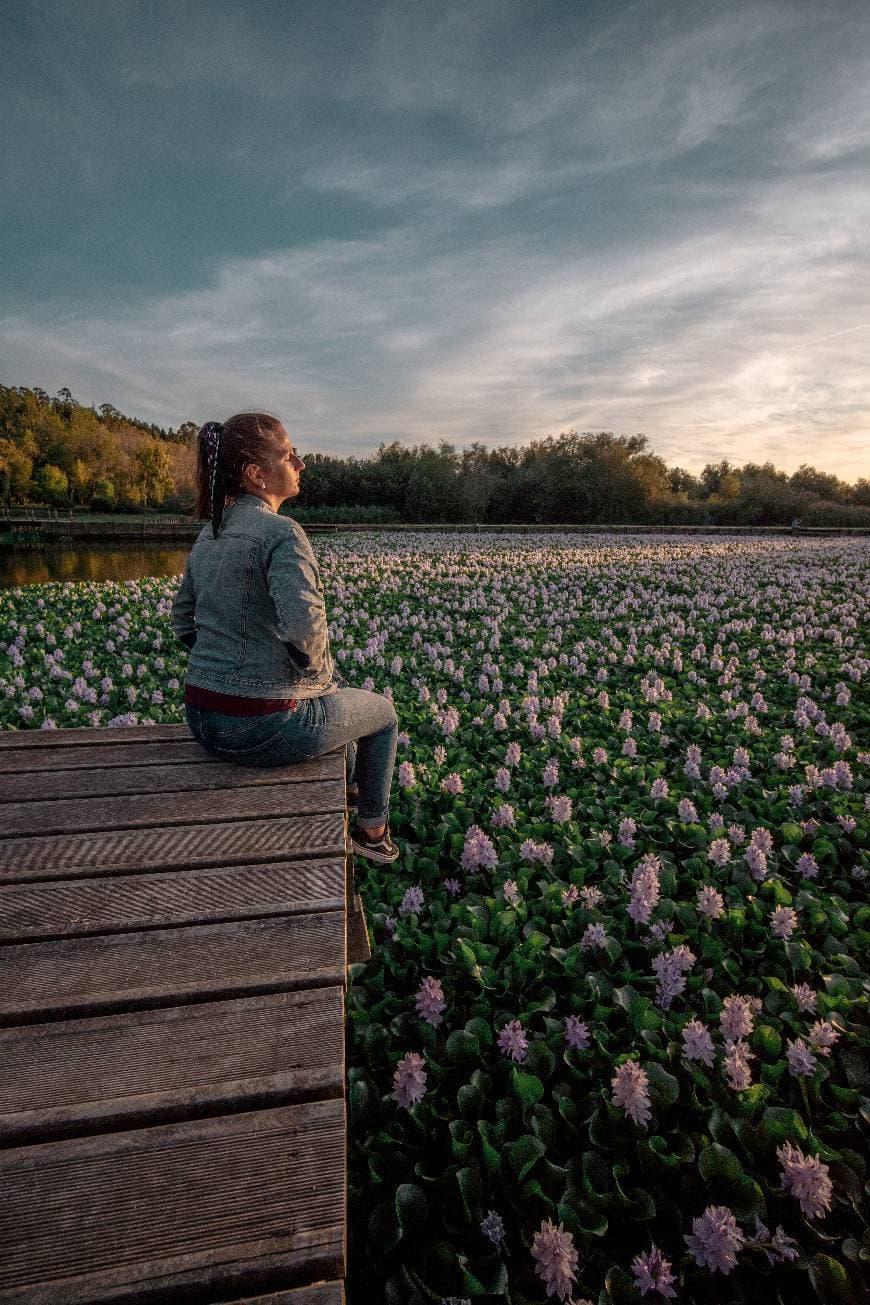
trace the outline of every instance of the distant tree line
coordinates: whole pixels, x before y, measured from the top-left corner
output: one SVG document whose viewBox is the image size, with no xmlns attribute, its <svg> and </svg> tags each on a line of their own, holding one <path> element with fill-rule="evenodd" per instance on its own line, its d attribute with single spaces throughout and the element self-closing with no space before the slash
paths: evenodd
<svg viewBox="0 0 870 1305">
<path fill-rule="evenodd" d="M 489 448 L 478 442 L 458 451 L 452 444 L 406 446 L 398 442 L 383 444 L 368 459 L 306 453 L 301 494 L 291 510 L 303 520 L 471 523 L 740 524 L 870 525 L 870 479 L 860 479 L 853 485 L 805 464 L 789 476 L 769 463 L 734 466 L 727 460 L 707 465 L 697 477 L 650 452 L 645 436 L 569 431 L 521 446 Z M 196 423 L 165 429 L 125 416 L 108 403 L 97 409 L 78 404 L 66 388 L 53 397 L 41 390 L 0 387 L 0 503 L 7 506 L 36 504 L 103 511 L 189 511 L 193 499 Z"/>
</svg>

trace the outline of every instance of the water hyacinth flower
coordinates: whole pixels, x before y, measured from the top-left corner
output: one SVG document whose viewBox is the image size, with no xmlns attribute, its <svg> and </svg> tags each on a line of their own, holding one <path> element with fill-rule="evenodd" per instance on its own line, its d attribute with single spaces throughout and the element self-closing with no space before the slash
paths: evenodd
<svg viewBox="0 0 870 1305">
<path fill-rule="evenodd" d="M 698 813 L 693 802 L 686 798 L 682 798 L 678 804 L 677 811 L 678 816 L 681 822 L 686 823 L 697 823 L 698 819 Z"/>
<path fill-rule="evenodd" d="M 398 770 L 398 782 L 401 789 L 406 790 L 414 786 L 416 779 L 413 763 L 406 761 L 400 763 Z"/>
<path fill-rule="evenodd" d="M 420 1101 L 425 1094 L 427 1076 L 423 1068 L 426 1059 L 417 1053 L 409 1051 L 397 1066 L 393 1078 L 393 1096 L 400 1106 L 408 1108 Z"/>
<path fill-rule="evenodd" d="M 633 873 L 630 885 L 630 901 L 627 909 L 630 918 L 637 923 L 647 923 L 660 898 L 659 874 L 661 870 L 661 861 L 655 854 L 647 853 L 641 859 Z"/>
<path fill-rule="evenodd" d="M 622 1109 L 636 1124 L 645 1124 L 649 1122 L 652 1112 L 650 1099 L 648 1093 L 648 1076 L 641 1066 L 634 1060 L 629 1060 L 617 1067 L 611 1082 L 613 1105 Z"/>
<path fill-rule="evenodd" d="M 446 1006 L 443 990 L 440 981 L 432 976 L 424 976 L 415 999 L 416 1008 L 421 1017 L 435 1028 L 442 1022 L 442 1013 Z"/>
<path fill-rule="evenodd" d="M 520 854 L 527 861 L 531 863 L 538 862 L 545 865 L 551 864 L 553 859 L 553 847 L 546 843 L 537 843 L 530 839 L 526 839 L 520 846 Z"/>
<path fill-rule="evenodd" d="M 811 1077 L 817 1068 L 817 1060 L 801 1037 L 794 1040 L 787 1040 L 787 1056 L 790 1075 L 797 1078 L 804 1077 Z"/>
<path fill-rule="evenodd" d="M 511 880 L 506 880 L 502 886 L 502 893 L 504 900 L 508 902 L 511 906 L 516 906 L 521 899 L 518 887 L 515 881 Z"/>
<path fill-rule="evenodd" d="M 720 1014 L 720 1026 L 726 1041 L 736 1041 L 749 1036 L 753 1031 L 755 1013 L 761 1009 L 760 999 L 747 997 L 737 994 L 731 994 L 724 999 L 723 1008 Z"/>
<path fill-rule="evenodd" d="M 720 1271 L 726 1276 L 736 1267 L 738 1255 L 745 1243 L 745 1237 L 738 1227 L 734 1215 L 726 1206 L 708 1206 L 701 1217 L 693 1220 L 693 1233 L 683 1237 L 696 1264 L 713 1272 Z"/>
<path fill-rule="evenodd" d="M 792 988 L 798 1007 L 798 1011 L 802 1013 L 811 1012 L 815 1012 L 817 1005 L 817 995 L 811 987 L 805 983 L 800 983 Z"/>
<path fill-rule="evenodd" d="M 813 1026 L 809 1034 L 809 1042 L 812 1049 L 817 1055 L 828 1058 L 832 1047 L 840 1037 L 839 1031 L 828 1021 L 818 1021 Z"/>
<path fill-rule="evenodd" d="M 545 1283 L 547 1296 L 555 1295 L 564 1302 L 570 1298 L 580 1256 L 573 1245 L 572 1233 L 564 1231 L 561 1221 L 557 1227 L 548 1219 L 542 1222 L 540 1230 L 534 1234 L 531 1253 L 536 1265 L 535 1272 Z"/>
<path fill-rule="evenodd" d="M 586 928 L 580 942 L 581 951 L 593 950 L 604 947 L 608 941 L 604 926 L 598 923 L 591 923 Z"/>
<path fill-rule="evenodd" d="M 494 783 L 496 788 L 504 794 L 509 789 L 511 780 L 510 772 L 506 767 L 501 767 L 496 772 Z"/>
<path fill-rule="evenodd" d="M 659 777 L 652 784 L 650 790 L 650 797 L 656 800 L 663 799 L 669 797 L 669 786 L 664 778 Z"/>
<path fill-rule="evenodd" d="M 697 908 L 699 913 L 713 920 L 719 919 L 724 913 L 724 900 L 722 896 L 713 886 L 708 884 L 700 888 L 697 895 Z"/>
<path fill-rule="evenodd" d="M 442 779 L 440 786 L 442 792 L 453 794 L 458 794 L 464 792 L 464 784 L 461 777 L 458 773 L 452 772 Z"/>
<path fill-rule="evenodd" d="M 617 836 L 619 845 L 631 848 L 635 846 L 636 823 L 632 817 L 624 817 L 620 822 Z"/>
<path fill-rule="evenodd" d="M 399 907 L 399 914 L 403 915 L 419 913 L 425 901 L 425 897 L 421 886 L 411 886 L 406 890 Z"/>
<path fill-rule="evenodd" d="M 602 747 L 596 747 L 593 751 L 592 757 L 594 765 L 606 765 L 608 761 L 608 755 L 606 750 Z"/>
<path fill-rule="evenodd" d="M 522 755 L 520 746 L 517 742 L 513 742 L 508 745 L 505 756 L 505 766 L 513 766 L 518 765 Z"/>
<path fill-rule="evenodd" d="M 603 899 L 603 894 L 597 886 L 593 885 L 590 885 L 580 888 L 580 896 L 586 910 L 594 910 L 600 903 Z"/>
<path fill-rule="evenodd" d="M 749 1048 L 748 1043 L 742 1040 L 727 1041 L 723 1063 L 723 1070 L 731 1088 L 736 1091 L 741 1091 L 750 1087 L 752 1082 L 749 1061 L 756 1058 Z"/>
<path fill-rule="evenodd" d="M 652 967 L 658 978 L 655 1003 L 663 1010 L 669 1010 L 674 999 L 686 988 L 686 975 L 697 959 L 687 945 L 682 944 L 668 952 L 662 953 L 653 958 Z"/>
<path fill-rule="evenodd" d="M 497 1044 L 504 1055 L 509 1057 L 519 1063 L 524 1059 L 528 1049 L 528 1040 L 523 1030 L 521 1022 L 517 1020 L 511 1020 L 504 1025 L 498 1035 Z"/>
<path fill-rule="evenodd" d="M 804 878 L 817 878 L 819 871 L 819 867 L 814 857 L 809 853 L 802 853 L 798 859 L 796 865 L 797 872 Z"/>
<path fill-rule="evenodd" d="M 631 1265 L 637 1287 L 642 1297 L 649 1292 L 656 1292 L 668 1299 L 675 1299 L 677 1294 L 673 1286 L 674 1280 L 670 1262 L 663 1257 L 654 1243 L 649 1253 L 642 1253 L 635 1257 Z"/>
<path fill-rule="evenodd" d="M 445 878 L 443 885 L 445 889 L 451 896 L 455 896 L 459 894 L 461 890 L 461 886 L 459 880 L 452 878 Z"/>
<path fill-rule="evenodd" d="M 752 878 L 757 882 L 763 881 L 767 872 L 767 860 L 765 852 L 755 843 L 751 843 L 744 854 L 744 859 L 749 869 Z"/>
<path fill-rule="evenodd" d="M 578 1049 L 588 1049 L 590 1038 L 588 1025 L 575 1015 L 571 1014 L 565 1017 L 565 1042 L 569 1048 Z"/>
<path fill-rule="evenodd" d="M 545 799 L 552 818 L 555 823 L 563 824 L 571 821 L 573 809 L 572 799 L 566 795 L 550 795 Z"/>
<path fill-rule="evenodd" d="M 778 938 L 785 941 L 791 937 L 798 923 L 798 918 L 794 909 L 786 906 L 778 906 L 770 913 L 771 927 L 772 933 Z"/>
<path fill-rule="evenodd" d="M 798 1199 L 802 1212 L 810 1219 L 821 1218 L 831 1208 L 832 1186 L 829 1175 L 829 1167 L 816 1157 L 804 1153 L 790 1142 L 776 1149 L 776 1154 L 781 1166 L 781 1175 L 785 1191 Z"/>
<path fill-rule="evenodd" d="M 479 826 L 471 825 L 466 833 L 464 846 L 460 859 L 461 867 L 468 872 L 478 869 L 493 869 L 497 864 L 498 857 L 494 846 L 489 838 Z"/>
<path fill-rule="evenodd" d="M 480 1232 L 496 1245 L 503 1241 L 505 1233 L 503 1220 L 495 1211 L 489 1210 L 486 1216 L 481 1220 L 480 1227 Z"/>
<path fill-rule="evenodd" d="M 699 1061 L 712 1068 L 714 1062 L 714 1046 L 709 1032 L 705 1025 L 696 1019 L 691 1019 L 682 1030 L 683 1048 L 683 1053 L 689 1061 Z"/>
<path fill-rule="evenodd" d="M 579 900 L 580 894 L 577 886 L 571 883 L 568 888 L 562 891 L 561 898 L 563 907 L 567 909 Z"/>
<path fill-rule="evenodd" d="M 717 866 L 724 866 L 731 858 L 731 846 L 729 842 L 726 838 L 716 838 L 709 846 L 707 854 L 707 859 Z"/>
<path fill-rule="evenodd" d="M 509 804 L 505 803 L 498 808 L 491 818 L 491 823 L 493 827 L 513 827 L 515 823 L 515 815 L 513 806 Z"/>
</svg>

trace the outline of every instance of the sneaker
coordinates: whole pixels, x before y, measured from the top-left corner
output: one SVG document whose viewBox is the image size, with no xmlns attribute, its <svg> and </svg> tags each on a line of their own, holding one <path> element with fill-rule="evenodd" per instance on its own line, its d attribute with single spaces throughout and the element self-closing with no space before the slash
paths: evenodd
<svg viewBox="0 0 870 1305">
<path fill-rule="evenodd" d="M 382 863 L 389 863 L 395 861 L 400 855 L 399 849 L 390 836 L 389 824 L 382 835 L 376 839 L 367 833 L 361 826 L 357 825 L 351 836 L 352 848 L 354 853 L 367 859 Z"/>
</svg>

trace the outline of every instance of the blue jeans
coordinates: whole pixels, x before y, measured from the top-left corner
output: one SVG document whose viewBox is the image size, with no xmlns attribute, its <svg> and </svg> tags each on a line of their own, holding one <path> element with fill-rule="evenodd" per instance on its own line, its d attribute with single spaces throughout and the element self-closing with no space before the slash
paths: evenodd
<svg viewBox="0 0 870 1305">
<path fill-rule="evenodd" d="M 346 686 L 329 695 L 300 700 L 296 709 L 249 717 L 231 716 L 185 704 L 188 725 L 197 742 L 216 757 L 242 765 L 261 767 L 285 766 L 302 762 L 347 745 L 347 784 L 356 783 L 359 792 L 358 819 L 366 827 L 379 826 L 388 820 L 390 790 L 397 745 L 397 717 L 391 701 L 380 694 Z"/>
</svg>

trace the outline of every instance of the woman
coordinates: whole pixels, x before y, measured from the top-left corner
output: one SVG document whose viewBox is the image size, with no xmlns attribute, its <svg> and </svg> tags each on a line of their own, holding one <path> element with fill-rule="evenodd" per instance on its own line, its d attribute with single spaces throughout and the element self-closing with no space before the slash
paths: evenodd
<svg viewBox="0 0 870 1305">
<path fill-rule="evenodd" d="M 196 516 L 211 518 L 193 545 L 172 609 L 172 630 L 190 650 L 184 704 L 191 733 L 203 747 L 218 757 L 249 766 L 293 765 L 347 744 L 349 805 L 358 800 L 358 819 L 352 834 L 353 850 L 372 861 L 392 862 L 400 855 L 389 831 L 388 805 L 397 738 L 397 718 L 391 702 L 382 695 L 346 686 L 335 673 L 330 651 L 324 596 L 317 562 L 305 532 L 293 519 L 277 514 L 282 503 L 298 495 L 303 464 L 281 422 L 265 413 L 240 413 L 224 423 L 207 422 L 198 435 Z"/>
</svg>

